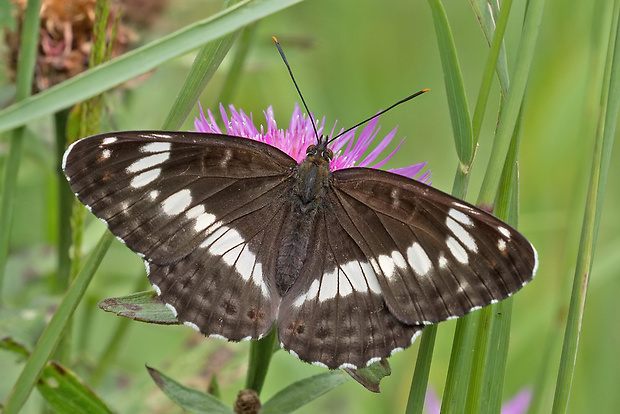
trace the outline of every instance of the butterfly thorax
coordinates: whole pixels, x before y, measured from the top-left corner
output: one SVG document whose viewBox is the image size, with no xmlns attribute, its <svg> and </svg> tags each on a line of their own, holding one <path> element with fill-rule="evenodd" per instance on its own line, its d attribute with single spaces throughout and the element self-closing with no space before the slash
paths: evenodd
<svg viewBox="0 0 620 414">
<path fill-rule="evenodd" d="M 325 197 L 332 175 L 329 164 L 333 154 L 323 143 L 308 146 L 307 155 L 303 162 L 298 165 L 295 177 L 295 182 L 290 204 L 291 210 L 283 230 L 277 261 L 277 267 L 276 282 L 280 295 L 284 295 L 295 282 L 308 256 L 313 253 L 309 250 L 309 243 L 318 214 L 324 206 L 326 201 Z"/>
</svg>

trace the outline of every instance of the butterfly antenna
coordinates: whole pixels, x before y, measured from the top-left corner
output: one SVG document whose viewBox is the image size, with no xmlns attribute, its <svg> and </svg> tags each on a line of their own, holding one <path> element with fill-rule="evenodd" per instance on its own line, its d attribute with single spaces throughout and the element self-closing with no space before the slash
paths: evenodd
<svg viewBox="0 0 620 414">
<path fill-rule="evenodd" d="M 275 36 L 272 36 L 278 50 L 287 68 L 293 83 L 301 99 L 303 105 L 310 119 L 318 142 L 320 142 L 320 138 L 316 127 L 315 122 L 307 105 L 305 101 L 298 85 L 295 79 L 291 68 L 279 43 L 279 42 Z"/>
<path fill-rule="evenodd" d="M 331 138 L 327 143 L 328 144 L 332 142 L 339 137 L 356 128 L 383 114 L 394 108 L 399 105 L 408 101 L 426 92 L 430 91 L 430 89 L 424 89 L 417 92 L 395 103 L 386 109 L 379 112 L 362 121 Z"/>
</svg>

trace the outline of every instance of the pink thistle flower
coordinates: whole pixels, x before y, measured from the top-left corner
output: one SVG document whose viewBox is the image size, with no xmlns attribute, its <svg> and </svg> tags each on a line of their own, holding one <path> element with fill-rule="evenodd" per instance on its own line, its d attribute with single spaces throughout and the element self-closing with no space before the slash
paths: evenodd
<svg viewBox="0 0 620 414">
<path fill-rule="evenodd" d="M 222 104 L 220 104 L 220 113 L 225 125 L 225 131 L 220 130 L 211 111 L 207 110 L 207 118 L 200 105 L 200 116 L 195 119 L 194 126 L 197 132 L 213 133 L 244 137 L 266 143 L 275 147 L 286 153 L 298 162 L 302 162 L 306 156 L 306 149 L 309 145 L 316 144 L 317 140 L 312 123 L 312 119 L 301 113 L 300 107 L 296 104 L 287 129 L 278 129 L 272 106 L 268 107 L 264 114 L 267 126 L 258 128 L 254 124 L 252 114 L 246 115 L 243 111 L 235 109 L 233 105 L 229 105 L 230 118 Z M 356 167 L 380 168 L 395 154 L 404 142 L 404 138 L 392 152 L 379 161 L 375 163 L 377 159 L 394 138 L 397 128 L 388 133 L 370 153 L 362 159 L 363 155 L 368 149 L 380 130 L 377 117 L 369 121 L 363 128 L 357 139 L 355 139 L 357 128 L 350 131 L 340 136 L 328 146 L 335 153 L 329 167 L 333 170 Z M 406 167 L 396 168 L 388 171 L 411 178 L 430 185 L 430 169 L 420 175 L 427 163 L 423 162 Z M 323 134 L 325 123 L 324 116 L 320 121 L 312 116 L 316 121 L 316 128 L 319 135 Z M 335 123 L 329 136 L 335 136 Z"/>
</svg>

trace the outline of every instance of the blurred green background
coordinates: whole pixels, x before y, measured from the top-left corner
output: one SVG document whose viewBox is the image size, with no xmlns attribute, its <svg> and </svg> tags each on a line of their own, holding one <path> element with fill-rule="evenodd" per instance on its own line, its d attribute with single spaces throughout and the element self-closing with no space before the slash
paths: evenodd
<svg viewBox="0 0 620 414">
<path fill-rule="evenodd" d="M 325 116 L 328 130 L 337 119 L 339 127 L 351 125 L 417 90 L 428 87 L 432 91 L 380 118 L 383 134 L 398 126 L 397 137 L 407 136 L 404 146 L 386 167 L 392 168 L 426 160 L 433 172 L 433 186 L 450 192 L 457 164 L 437 43 L 428 4 L 424 1 L 358 1 L 309 0 L 261 21 L 232 103 L 253 115 L 257 124 L 263 121 L 262 111 L 272 104 L 280 126 L 286 127 L 295 102 L 299 100 L 270 36 L 278 36 L 307 102 L 316 117 Z M 520 229 L 538 249 L 540 265 L 536 279 L 516 296 L 504 394 L 507 399 L 545 375 L 543 412 L 548 412 L 553 396 L 589 176 L 608 29 L 603 10 L 609 10 L 605 1 L 547 0 L 526 98 L 520 154 Z M 28 127 L 32 133 L 25 143 L 25 156 L 21 166 L 5 292 L 5 306 L 0 319 L 0 336 L 10 334 L 32 347 L 59 298 L 49 292 L 47 279 L 55 268 L 55 168 L 51 120 L 43 119 Z M 178 409 L 157 389 L 144 368 L 145 363 L 194 388 L 206 389 L 209 375 L 217 371 L 225 402 L 232 403 L 244 380 L 248 344 L 231 344 L 202 337 L 186 327 L 154 326 L 132 322 L 120 353 L 97 391 L 117 412 L 173 412 Z M 620 313 L 620 204 L 619 155 L 616 149 L 612 159 L 568 413 L 612 413 L 620 404 L 620 324 L 617 317 Z M 119 318 L 97 309 L 98 300 L 132 293 L 147 284 L 141 260 L 115 240 L 78 310 L 75 319 L 74 346 L 77 374 L 87 372 L 103 350 Z M 188 55 L 162 66 L 129 90 L 107 94 L 113 129 L 159 129 L 194 57 Z M 393 375 L 382 382 L 382 394 L 373 394 L 351 381 L 299 411 L 304 413 L 402 412 L 405 408 L 417 351 L 417 344 L 390 359 Z M 470 108 L 473 112 L 488 48 L 470 4 L 464 1 L 443 1 L 455 39 Z M 139 35 L 145 43 L 218 11 L 220 3 L 185 0 L 173 2 L 153 30 Z M 280 351 L 274 357 L 262 395 L 266 399 L 291 382 L 324 370 L 301 362 Z M 484 123 L 467 199 L 475 201 L 489 153 L 499 99 L 495 84 Z M 455 320 L 440 325 L 429 384 L 440 394 L 443 390 Z M 4 401 L 23 365 L 6 353 L 0 353 L 0 401 Z M 515 1 L 506 38 L 509 67 L 514 63 L 525 3 Z M 202 108 L 217 110 L 217 100 L 229 62 L 228 58 L 201 96 Z M 92 247 L 105 229 L 102 224 L 89 215 L 86 244 Z M 4 137 L 0 142 L 0 162 L 4 164 L 7 148 Z M 37 406 L 35 391 L 25 411 Z M 185 122 L 184 129 L 192 129 L 193 118 Z"/>
</svg>

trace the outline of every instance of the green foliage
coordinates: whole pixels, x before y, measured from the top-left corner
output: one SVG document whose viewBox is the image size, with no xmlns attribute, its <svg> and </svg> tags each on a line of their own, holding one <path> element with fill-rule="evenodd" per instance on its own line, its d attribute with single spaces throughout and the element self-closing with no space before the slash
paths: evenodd
<svg viewBox="0 0 620 414">
<path fill-rule="evenodd" d="M 6 413 L 35 410 L 48 403 L 58 411 L 147 412 L 184 409 L 194 412 L 230 412 L 240 388 L 259 390 L 264 412 L 421 412 L 427 384 L 444 396 L 442 412 L 496 411 L 501 403 L 526 385 L 535 388 L 531 413 L 556 412 L 612 412 L 620 403 L 616 390 L 620 369 L 616 356 L 620 330 L 613 318 L 620 310 L 616 296 L 620 283 L 617 277 L 620 221 L 614 212 L 620 203 L 617 154 L 611 152 L 618 110 L 617 28 L 618 0 L 593 4 L 571 0 L 503 1 L 490 12 L 487 1 L 456 2 L 438 1 L 356 2 L 245 0 L 218 13 L 197 2 L 187 11 L 172 2 L 161 26 L 143 34 L 143 47 L 29 98 L 38 14 L 31 11 L 22 48 L 24 60 L 18 72 L 18 85 L 1 85 L 1 97 L 19 90 L 18 100 L 0 111 L 0 131 L 12 130 L 10 139 L 0 138 L 0 163 L 3 173 L 0 219 L 0 274 L 5 274 L 0 291 L 0 336 L 7 336 L 0 351 L 0 397 Z M 432 92 L 381 118 L 382 134 L 399 124 L 397 135 L 409 137 L 387 168 L 429 160 L 435 187 L 449 189 L 456 169 L 453 192 L 463 197 L 482 186 L 478 201 L 521 229 L 538 248 L 541 265 L 536 280 L 510 300 L 455 321 L 428 328 L 416 345 L 390 358 L 391 371 L 353 373 L 363 384 L 381 388 L 382 394 L 370 393 L 343 372 L 330 372 L 300 362 L 277 349 L 275 335 L 251 344 L 230 344 L 201 337 L 188 328 L 126 322 L 95 307 L 98 301 L 105 310 L 138 320 L 176 324 L 175 316 L 148 292 L 128 296 L 144 278 L 139 259 L 109 236 L 99 239 L 104 227 L 89 215 L 72 221 L 84 229 L 71 256 L 62 259 L 56 250 L 67 252 L 61 215 L 72 216 L 55 189 L 58 166 L 48 123 L 49 114 L 59 119 L 67 108 L 104 92 L 107 100 L 90 107 L 102 112 L 76 111 L 77 126 L 90 128 L 99 121 L 86 115 L 102 115 L 108 129 L 191 128 L 185 118 L 196 114 L 195 100 L 215 112 L 220 99 L 260 118 L 260 111 L 271 105 L 284 124 L 297 98 L 270 36 L 278 35 L 312 111 L 343 128 L 417 90 L 428 87 Z M 64 260 L 70 260 L 75 281 L 58 290 Z M 121 92 L 112 88 L 150 71 L 149 77 Z M 68 358 L 61 364 L 49 361 L 57 345 Z M 149 368 L 155 382 L 143 372 L 145 364 L 165 368 L 166 374 Z M 200 48 L 192 68 L 186 56 Z M 66 342 L 59 342 L 68 326 L 74 326 Z M 224 58 L 231 49 L 235 59 Z"/>
</svg>

